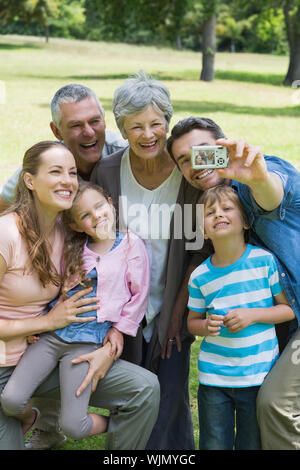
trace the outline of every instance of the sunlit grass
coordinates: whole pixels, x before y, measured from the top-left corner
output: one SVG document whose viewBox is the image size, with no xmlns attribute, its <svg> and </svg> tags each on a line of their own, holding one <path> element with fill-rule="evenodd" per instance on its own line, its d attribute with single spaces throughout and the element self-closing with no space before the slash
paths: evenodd
<svg viewBox="0 0 300 470">
<path fill-rule="evenodd" d="M 36 141 L 53 138 L 49 125 L 50 118 L 49 103 L 57 89 L 67 83 L 74 82 L 82 83 L 94 89 L 104 104 L 108 129 L 116 129 L 111 107 L 114 92 L 127 76 L 142 68 L 166 83 L 170 90 L 174 107 L 174 114 L 171 125 L 175 124 L 179 119 L 192 114 L 210 117 L 217 121 L 228 136 L 241 137 L 262 147 L 265 153 L 282 156 L 297 165 L 300 136 L 298 130 L 299 106 L 294 106 L 292 100 L 293 88 L 281 86 L 281 79 L 287 71 L 288 57 L 251 54 L 240 54 L 218 53 L 216 57 L 216 79 L 212 84 L 199 81 L 202 54 L 190 51 L 179 51 L 163 48 L 98 42 L 76 41 L 54 38 L 47 45 L 42 38 L 17 36 L 0 36 L 1 79 L 6 84 L 6 104 L 0 105 L 0 182 L 4 181 L 20 163 L 25 150 Z"/>
</svg>

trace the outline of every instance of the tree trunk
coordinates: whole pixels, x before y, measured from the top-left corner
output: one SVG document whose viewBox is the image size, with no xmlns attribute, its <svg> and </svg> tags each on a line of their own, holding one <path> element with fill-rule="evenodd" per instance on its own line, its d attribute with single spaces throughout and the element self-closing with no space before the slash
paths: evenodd
<svg viewBox="0 0 300 470">
<path fill-rule="evenodd" d="M 49 27 L 47 23 L 45 26 L 45 40 L 47 44 L 49 41 Z"/>
<path fill-rule="evenodd" d="M 236 51 L 235 43 L 235 39 L 233 38 L 231 38 L 231 45 L 230 49 L 231 53 L 235 53 Z"/>
<path fill-rule="evenodd" d="M 286 76 L 284 80 L 284 85 L 291 85 L 294 81 L 299 80 L 300 80 L 300 34 L 295 35 L 292 45 L 291 43 L 290 46 L 290 57 L 288 70 Z"/>
<path fill-rule="evenodd" d="M 182 42 L 181 35 L 179 34 L 177 34 L 176 39 L 176 44 L 177 50 L 180 50 L 181 52 L 182 48 Z"/>
<path fill-rule="evenodd" d="M 200 80 L 207 81 L 214 81 L 214 62 L 216 47 L 216 14 L 214 14 L 206 20 L 203 25 L 202 40 L 202 69 L 201 73 Z"/>
<path fill-rule="evenodd" d="M 287 73 L 283 83 L 290 86 L 295 81 L 300 79 L 300 33 L 299 29 L 300 11 L 300 6 L 292 19 L 290 15 L 291 7 L 291 2 L 287 0 L 284 6 L 284 10 L 285 24 L 287 33 L 287 37 L 289 45 L 290 54 L 289 65 Z"/>
</svg>

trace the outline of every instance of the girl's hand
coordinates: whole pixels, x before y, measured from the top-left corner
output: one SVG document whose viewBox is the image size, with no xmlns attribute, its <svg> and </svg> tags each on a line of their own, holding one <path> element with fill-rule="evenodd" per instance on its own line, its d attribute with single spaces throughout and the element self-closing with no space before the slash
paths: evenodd
<svg viewBox="0 0 300 470">
<path fill-rule="evenodd" d="M 124 342 L 123 335 L 117 328 L 113 327 L 112 326 L 106 335 L 103 341 L 103 345 L 105 345 L 109 342 L 111 347 L 110 348 L 110 355 L 114 358 L 112 359 L 117 360 L 121 355 L 123 351 Z"/>
<path fill-rule="evenodd" d="M 250 325 L 252 321 L 251 309 L 247 308 L 239 308 L 228 311 L 224 318 L 224 326 L 228 328 L 229 331 L 233 333 L 238 332 Z"/>
<path fill-rule="evenodd" d="M 97 317 L 77 317 L 78 314 L 94 310 L 95 310 L 100 306 L 96 303 L 100 300 L 96 297 L 82 298 L 94 289 L 91 287 L 82 290 L 76 293 L 71 297 L 66 300 L 59 299 L 55 306 L 51 309 L 45 317 L 49 320 L 49 330 L 53 330 L 57 329 L 62 328 L 74 322 L 79 323 L 89 322 L 95 319 Z"/>
<path fill-rule="evenodd" d="M 90 353 L 82 355 L 72 360 L 72 364 L 77 364 L 85 361 L 89 362 L 90 367 L 88 372 L 85 378 L 82 383 L 79 387 L 76 392 L 76 396 L 79 396 L 86 388 L 92 382 L 92 388 L 91 392 L 93 393 L 96 389 L 99 380 L 105 377 L 105 376 L 114 362 L 114 360 L 110 353 L 110 343 L 108 343 L 101 348 L 100 348 Z"/>
<path fill-rule="evenodd" d="M 37 341 L 41 338 L 40 337 L 35 335 L 31 335 L 27 337 L 26 336 L 27 343 L 30 344 L 35 344 L 33 343 L 39 342 Z"/>
</svg>

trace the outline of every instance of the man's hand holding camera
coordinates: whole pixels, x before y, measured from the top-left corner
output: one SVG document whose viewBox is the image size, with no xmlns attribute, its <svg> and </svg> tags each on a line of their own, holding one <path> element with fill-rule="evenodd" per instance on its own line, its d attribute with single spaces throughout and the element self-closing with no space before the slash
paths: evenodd
<svg viewBox="0 0 300 470">
<path fill-rule="evenodd" d="M 251 145 L 242 140 L 226 139 L 217 140 L 217 144 L 226 147 L 228 151 L 229 161 L 228 168 L 217 169 L 218 174 L 223 178 L 234 180 L 247 185 L 250 189 L 257 204 L 267 211 L 271 211 L 280 205 L 283 197 L 283 187 L 280 178 L 274 173 L 269 172 L 263 155 L 261 151 L 260 147 Z"/>
<path fill-rule="evenodd" d="M 267 172 L 267 167 L 262 153 L 260 147 L 251 145 L 242 140 L 224 139 L 226 138 L 217 140 L 217 144 L 227 148 L 229 159 L 229 164 L 227 168 L 217 169 L 218 172 L 221 177 L 233 180 L 246 184 L 250 187 L 254 186 L 266 180 L 268 171 Z"/>
</svg>

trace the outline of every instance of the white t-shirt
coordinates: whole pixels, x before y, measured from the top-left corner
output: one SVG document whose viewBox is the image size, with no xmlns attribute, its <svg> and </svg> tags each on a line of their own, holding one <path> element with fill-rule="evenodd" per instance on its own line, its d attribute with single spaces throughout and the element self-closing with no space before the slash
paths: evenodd
<svg viewBox="0 0 300 470">
<path fill-rule="evenodd" d="M 167 257 L 171 218 L 177 199 L 182 176 L 176 166 L 169 177 L 157 188 L 153 190 L 147 189 L 139 184 L 132 173 L 129 156 L 129 149 L 127 149 L 123 156 L 121 164 L 121 195 L 119 209 L 120 213 L 119 215 L 121 223 L 127 226 L 144 240 L 149 258 L 150 264 L 150 295 L 146 314 L 147 326 L 143 331 L 145 339 L 149 342 L 151 338 L 153 329 L 153 320 L 160 310 L 162 305 L 165 282 Z"/>
</svg>

